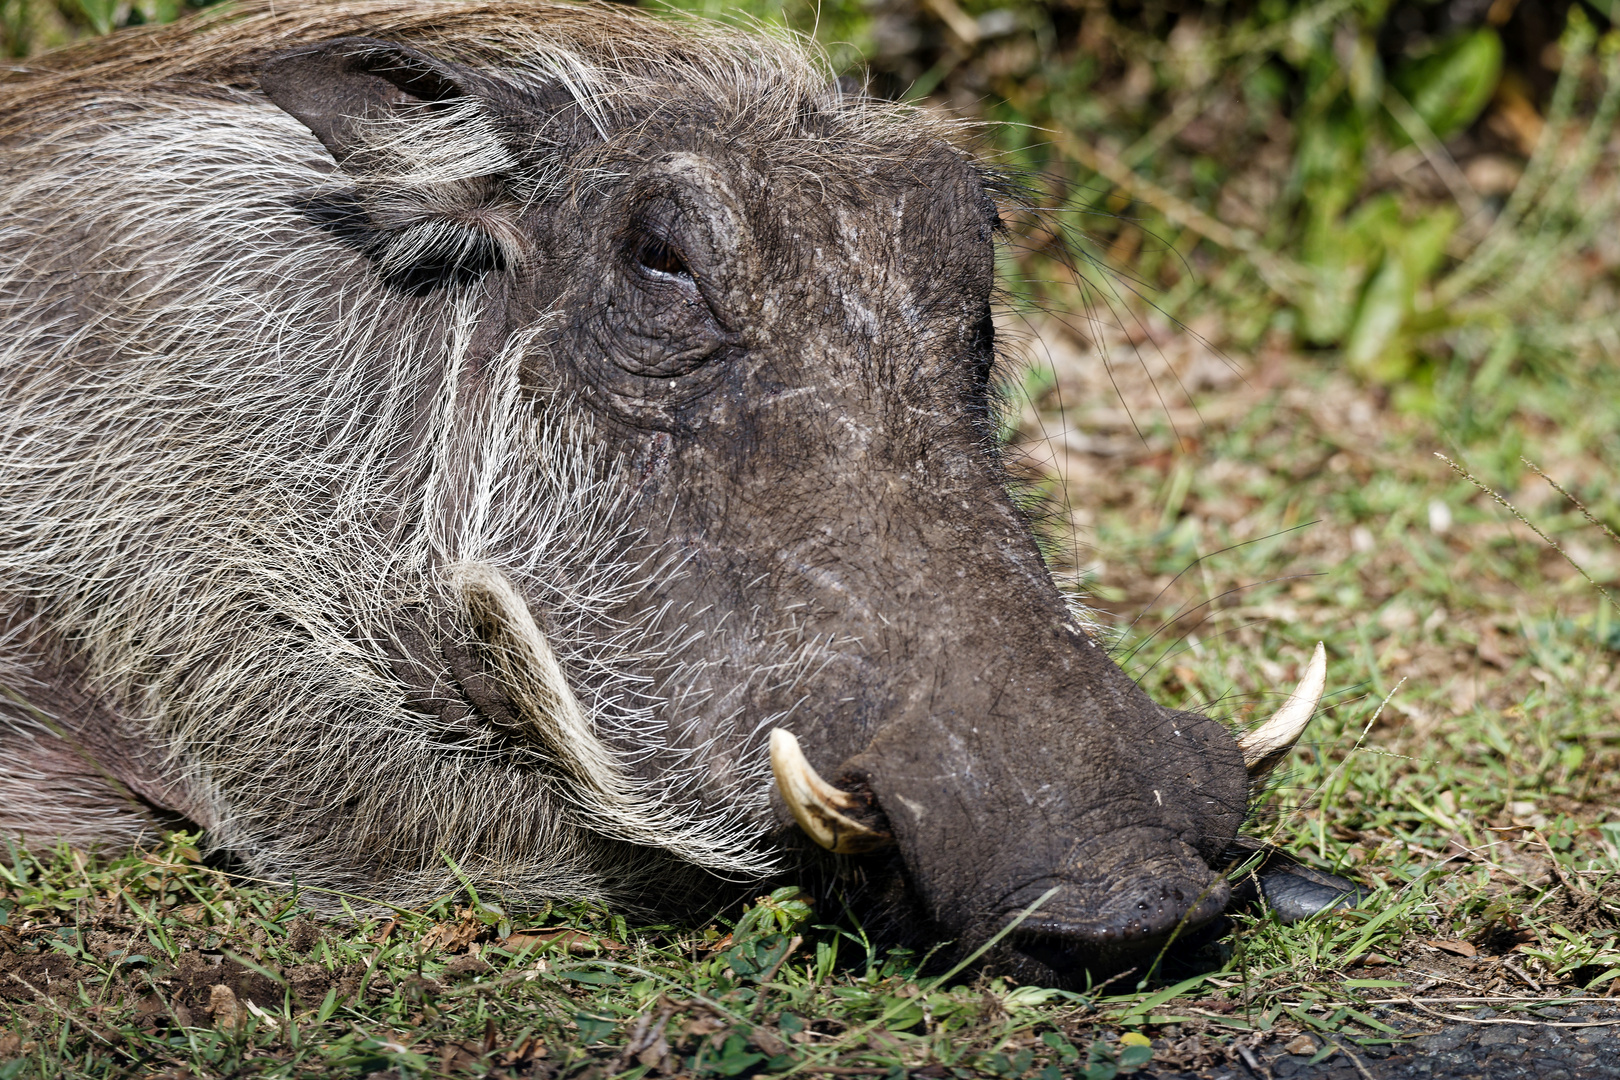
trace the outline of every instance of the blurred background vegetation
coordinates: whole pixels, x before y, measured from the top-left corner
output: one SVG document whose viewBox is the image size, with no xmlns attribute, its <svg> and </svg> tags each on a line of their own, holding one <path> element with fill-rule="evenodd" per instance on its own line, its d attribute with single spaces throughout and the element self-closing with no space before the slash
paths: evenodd
<svg viewBox="0 0 1620 1080">
<path fill-rule="evenodd" d="M 1392 390 L 1397 408 L 1433 413 L 1464 442 L 1499 427 L 1512 405 L 1493 394 L 1514 370 L 1577 381 L 1619 353 L 1614 117 L 1620 98 L 1620 36 L 1611 27 L 1620 0 L 831 0 L 672 0 L 703 15 L 784 24 L 817 37 L 843 71 L 866 70 L 876 94 L 930 101 L 998 123 L 985 134 L 1006 163 L 1035 178 L 1032 203 L 1041 210 L 1010 273 L 1026 303 L 1071 304 L 1074 253 L 1089 276 L 1102 264 L 1124 274 L 1095 284 L 1127 309 L 1141 309 L 1137 293 L 1164 316 L 1196 327 L 1199 312 L 1218 312 L 1222 345 L 1246 353 L 1268 341 L 1345 365 L 1359 380 Z M 0 0 L 0 49 L 13 58 L 122 26 L 169 21 L 197 6 L 186 0 Z"/>
</svg>

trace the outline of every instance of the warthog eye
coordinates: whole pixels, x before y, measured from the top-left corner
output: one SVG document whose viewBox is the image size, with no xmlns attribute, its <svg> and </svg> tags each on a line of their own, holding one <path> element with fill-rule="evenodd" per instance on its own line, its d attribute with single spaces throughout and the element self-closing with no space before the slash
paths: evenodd
<svg viewBox="0 0 1620 1080">
<path fill-rule="evenodd" d="M 634 250 L 634 259 L 643 269 L 657 275 L 692 279 L 692 274 L 683 258 L 670 244 L 656 237 L 643 234 Z"/>
</svg>

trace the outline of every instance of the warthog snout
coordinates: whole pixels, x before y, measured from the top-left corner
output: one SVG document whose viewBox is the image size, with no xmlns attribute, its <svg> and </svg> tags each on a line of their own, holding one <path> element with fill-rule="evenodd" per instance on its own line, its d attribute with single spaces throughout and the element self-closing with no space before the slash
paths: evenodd
<svg viewBox="0 0 1620 1080">
<path fill-rule="evenodd" d="M 1200 715 L 1162 709 L 1152 703 L 1077 630 L 1067 632 L 1075 654 L 1030 681 L 1049 704 L 1055 686 L 1068 706 L 1083 709 L 1085 741 L 1065 734 L 1082 723 L 1073 713 L 1008 715 L 1017 679 L 996 683 L 995 704 L 963 715 L 942 709 L 936 695 L 926 718 L 885 728 L 865 751 L 833 769 L 837 785 L 815 773 L 796 738 L 781 729 L 772 734 L 772 752 L 779 792 L 796 821 L 813 840 L 832 851 L 854 855 L 898 848 L 908 876 L 938 930 L 972 945 L 1024 915 L 1000 956 L 1004 962 L 1044 978 L 1078 977 L 1144 961 L 1175 940 L 1192 943 L 1226 908 L 1232 889 L 1221 873 L 1234 863 L 1228 844 L 1244 814 L 1247 785 L 1262 777 L 1300 734 L 1322 691 L 1326 660 L 1319 645 L 1300 685 L 1272 718 L 1237 743 L 1220 724 Z M 1051 670 L 1080 665 L 1084 675 L 1067 688 Z M 1113 746 L 1096 738 L 1101 730 L 1118 732 Z"/>
</svg>

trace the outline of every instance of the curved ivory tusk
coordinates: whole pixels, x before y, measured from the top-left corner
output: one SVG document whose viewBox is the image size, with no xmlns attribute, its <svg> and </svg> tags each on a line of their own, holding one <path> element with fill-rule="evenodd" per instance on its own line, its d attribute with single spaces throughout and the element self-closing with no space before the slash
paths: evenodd
<svg viewBox="0 0 1620 1080">
<path fill-rule="evenodd" d="M 860 808 L 863 803 L 856 797 L 829 784 L 818 775 L 807 761 L 796 737 L 786 730 L 778 728 L 772 731 L 770 739 L 770 759 L 779 792 L 799 825 L 819 845 L 837 854 L 857 854 L 878 849 L 893 843 L 893 837 L 864 825 L 844 813 Z"/>
<path fill-rule="evenodd" d="M 1326 671 L 1325 648 L 1319 641 L 1299 685 L 1279 710 L 1270 719 L 1241 738 L 1239 744 L 1251 780 L 1259 780 L 1268 774 L 1294 746 L 1306 728 L 1324 692 Z"/>
</svg>

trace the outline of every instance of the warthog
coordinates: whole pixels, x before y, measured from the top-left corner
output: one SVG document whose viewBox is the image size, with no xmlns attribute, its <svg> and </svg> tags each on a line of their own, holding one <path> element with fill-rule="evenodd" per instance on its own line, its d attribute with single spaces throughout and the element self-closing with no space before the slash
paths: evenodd
<svg viewBox="0 0 1620 1080">
<path fill-rule="evenodd" d="M 1112 964 L 1215 920 L 1231 893 L 1223 876 L 1252 784 L 1296 739 L 1323 688 L 1320 652 L 1290 704 L 1243 745 L 1217 720 L 1156 705 L 1107 657 L 1052 581 L 997 462 L 991 298 L 1002 186 L 946 118 L 850 93 L 799 43 L 604 6 L 402 0 L 304 5 L 283 2 L 125 34 L 33 62 L 0 78 L 0 543 L 1 829 L 82 843 L 129 843 L 164 823 L 190 822 L 253 875 L 413 905 L 457 888 L 458 873 L 518 905 L 569 896 L 672 910 L 723 881 L 757 882 L 820 846 L 858 859 L 875 891 L 935 934 L 972 945 L 1055 887 L 1003 954 L 1026 977 L 1059 978 Z"/>
</svg>

